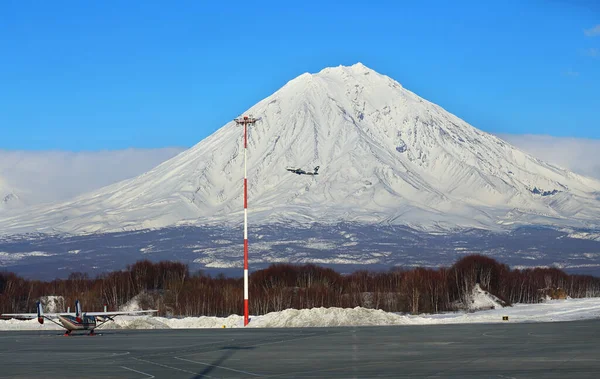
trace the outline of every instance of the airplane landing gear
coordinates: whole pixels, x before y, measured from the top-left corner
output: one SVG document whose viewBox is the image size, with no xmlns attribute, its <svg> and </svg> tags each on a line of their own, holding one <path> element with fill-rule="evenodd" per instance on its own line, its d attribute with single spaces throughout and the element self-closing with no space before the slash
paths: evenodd
<svg viewBox="0 0 600 379">
<path fill-rule="evenodd" d="M 63 336 L 67 336 L 67 337 L 71 335 L 71 331 L 70 330 L 66 330 L 64 334 L 63 335 Z"/>
</svg>

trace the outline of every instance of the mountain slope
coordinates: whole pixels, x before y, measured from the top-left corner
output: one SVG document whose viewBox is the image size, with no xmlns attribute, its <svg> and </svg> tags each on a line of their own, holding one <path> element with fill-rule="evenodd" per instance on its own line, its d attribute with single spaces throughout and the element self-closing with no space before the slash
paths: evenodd
<svg viewBox="0 0 600 379">
<path fill-rule="evenodd" d="M 498 138 L 474 128 L 450 113 L 403 88 L 399 83 L 360 64 L 348 67 L 327 68 L 316 74 L 303 74 L 247 111 L 260 119 L 250 130 L 248 148 L 249 201 L 251 222 L 331 222 L 344 221 L 397 223 L 425 229 L 467 227 L 494 229 L 511 225 L 530 224 L 595 227 L 600 213 L 600 182 L 570 172 L 543 162 L 517 149 Z M 45 231 L 91 232 L 160 227 L 181 223 L 237 223 L 241 220 L 243 160 L 241 129 L 231 122 L 195 146 L 144 174 L 60 204 L 29 209 L 26 213 L 15 213 L 0 219 L 0 228 L 10 232 L 36 230 Z M 310 169 L 321 166 L 318 177 L 298 176 L 285 170 L 288 165 Z"/>
</svg>

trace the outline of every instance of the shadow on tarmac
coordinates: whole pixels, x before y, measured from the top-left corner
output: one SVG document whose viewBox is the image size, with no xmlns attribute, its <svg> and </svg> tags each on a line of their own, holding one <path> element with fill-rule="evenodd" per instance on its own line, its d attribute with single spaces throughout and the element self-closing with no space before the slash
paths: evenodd
<svg viewBox="0 0 600 379">
<path fill-rule="evenodd" d="M 196 379 L 204 378 L 210 374 L 215 368 L 219 368 L 225 362 L 234 355 L 236 351 L 243 350 L 251 350 L 256 348 L 254 347 L 246 347 L 230 346 L 226 346 L 220 349 L 224 351 L 222 355 L 216 359 L 210 364 L 206 366 L 204 370 L 193 378 Z"/>
</svg>

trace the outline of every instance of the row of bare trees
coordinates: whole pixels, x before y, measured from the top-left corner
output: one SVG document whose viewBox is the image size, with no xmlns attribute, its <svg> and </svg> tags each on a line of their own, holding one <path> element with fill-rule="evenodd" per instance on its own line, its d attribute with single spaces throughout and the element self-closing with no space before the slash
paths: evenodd
<svg viewBox="0 0 600 379">
<path fill-rule="evenodd" d="M 395 269 L 385 272 L 360 271 L 344 276 L 331 269 L 310 265 L 276 264 L 253 273 L 250 278 L 251 313 L 257 315 L 289 308 L 338 307 L 364 307 L 396 312 L 431 313 L 453 310 L 469 302 L 476 283 L 508 304 L 538 302 L 547 295 L 559 292 L 574 298 L 600 296 L 600 277 L 569 275 L 556 268 L 542 268 L 515 270 L 488 257 L 472 254 L 461 259 L 449 268 L 429 269 L 422 268 L 406 269 Z M 188 316 L 196 315 L 223 316 L 242 313 L 243 280 L 238 278 L 228 278 L 222 275 L 211 277 L 200 272 L 191 275 L 186 264 L 166 261 L 156 263 L 140 261 L 122 270 L 92 278 L 80 273 L 73 273 L 68 278 L 44 282 L 24 279 L 12 273 L 0 273 L 0 313 L 33 312 L 36 300 L 48 295 L 63 296 L 65 304 L 72 304 L 78 298 L 87 310 L 100 310 L 105 303 L 111 309 L 117 309 L 135 298 L 141 307 L 159 309 L 161 315 Z"/>
</svg>

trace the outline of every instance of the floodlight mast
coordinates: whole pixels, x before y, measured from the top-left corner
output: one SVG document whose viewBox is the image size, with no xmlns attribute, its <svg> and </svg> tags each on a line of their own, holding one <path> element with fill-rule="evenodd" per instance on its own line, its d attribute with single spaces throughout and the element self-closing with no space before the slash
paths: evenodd
<svg viewBox="0 0 600 379">
<path fill-rule="evenodd" d="M 248 190 L 247 183 L 247 133 L 248 125 L 254 125 L 257 120 L 250 116 L 244 116 L 234 120 L 238 126 L 244 126 L 244 178 L 243 184 L 244 200 L 244 326 L 248 325 L 249 319 L 248 280 L 248 241 L 247 218 L 247 204 L 248 206 L 247 197 Z"/>
</svg>

